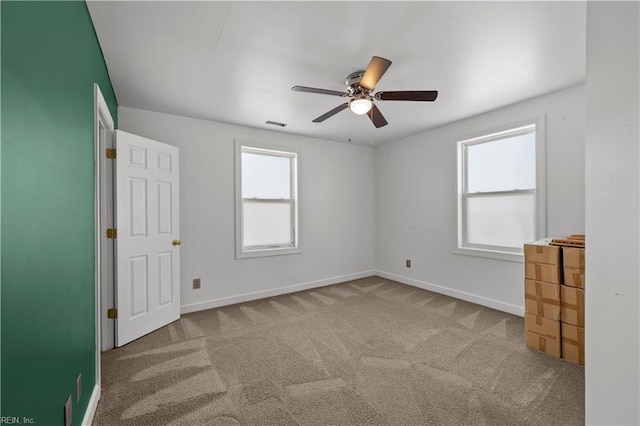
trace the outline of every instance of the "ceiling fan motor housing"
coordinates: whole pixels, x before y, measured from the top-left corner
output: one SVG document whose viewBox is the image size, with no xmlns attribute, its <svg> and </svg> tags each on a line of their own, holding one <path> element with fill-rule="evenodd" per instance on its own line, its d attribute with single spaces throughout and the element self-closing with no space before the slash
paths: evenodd
<svg viewBox="0 0 640 426">
<path fill-rule="evenodd" d="M 365 72 L 364 70 L 360 70 L 352 73 L 347 76 L 345 82 L 348 88 L 348 92 L 351 97 L 358 92 L 362 92 L 366 90 L 359 86 L 359 84 Z"/>
</svg>

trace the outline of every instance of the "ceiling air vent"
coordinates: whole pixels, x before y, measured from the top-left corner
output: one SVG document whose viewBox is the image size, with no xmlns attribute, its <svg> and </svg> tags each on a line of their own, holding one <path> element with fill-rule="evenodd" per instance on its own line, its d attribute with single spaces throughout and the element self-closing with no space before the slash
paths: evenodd
<svg viewBox="0 0 640 426">
<path fill-rule="evenodd" d="M 266 121 L 265 124 L 277 126 L 282 127 L 284 127 L 288 124 L 278 122 L 270 121 Z"/>
</svg>

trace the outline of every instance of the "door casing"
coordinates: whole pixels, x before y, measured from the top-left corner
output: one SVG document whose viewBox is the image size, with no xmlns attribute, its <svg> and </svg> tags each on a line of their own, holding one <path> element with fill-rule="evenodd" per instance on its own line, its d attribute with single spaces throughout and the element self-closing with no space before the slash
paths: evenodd
<svg viewBox="0 0 640 426">
<path fill-rule="evenodd" d="M 103 227 L 102 218 L 102 212 L 108 202 L 103 201 L 103 181 L 102 177 L 104 152 L 101 147 L 113 139 L 114 122 L 106 102 L 97 83 L 94 83 L 94 90 L 94 207 L 95 239 L 95 384 L 82 424 L 89 424 L 93 418 L 101 392 L 101 329 L 102 325 L 101 314 L 101 295 L 103 283 L 103 267 L 113 267 L 113 263 L 107 266 L 103 262 L 103 245 L 101 237 Z"/>
</svg>

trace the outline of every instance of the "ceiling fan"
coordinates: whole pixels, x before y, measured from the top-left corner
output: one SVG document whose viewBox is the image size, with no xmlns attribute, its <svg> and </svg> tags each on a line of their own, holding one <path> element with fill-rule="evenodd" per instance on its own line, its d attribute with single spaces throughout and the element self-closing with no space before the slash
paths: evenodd
<svg viewBox="0 0 640 426">
<path fill-rule="evenodd" d="M 345 83 L 348 87 L 346 92 L 302 86 L 293 86 L 292 91 L 347 97 L 352 99 L 329 111 L 313 120 L 317 123 L 322 122 L 348 107 L 356 114 L 361 115 L 367 114 L 376 128 L 384 127 L 388 123 L 373 101 L 435 101 L 438 95 L 438 91 L 381 91 L 371 95 L 371 93 L 380 79 L 393 62 L 381 57 L 373 56 L 366 70 L 354 72 L 347 76 Z"/>
</svg>

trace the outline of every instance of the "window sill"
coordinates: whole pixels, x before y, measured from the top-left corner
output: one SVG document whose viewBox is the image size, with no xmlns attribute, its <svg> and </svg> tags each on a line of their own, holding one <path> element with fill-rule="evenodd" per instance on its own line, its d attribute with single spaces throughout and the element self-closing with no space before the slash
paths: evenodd
<svg viewBox="0 0 640 426">
<path fill-rule="evenodd" d="M 302 253 L 302 249 L 299 247 L 290 247 L 286 248 L 273 248 L 257 250 L 243 251 L 236 253 L 236 259 L 254 258 L 285 255 L 298 254 Z"/>
<path fill-rule="evenodd" d="M 461 247 L 454 250 L 454 254 L 478 257 L 487 258 L 497 260 L 513 262 L 520 263 L 524 263 L 524 257 L 522 253 L 516 253 L 494 250 L 482 249 L 466 247 Z"/>
</svg>

